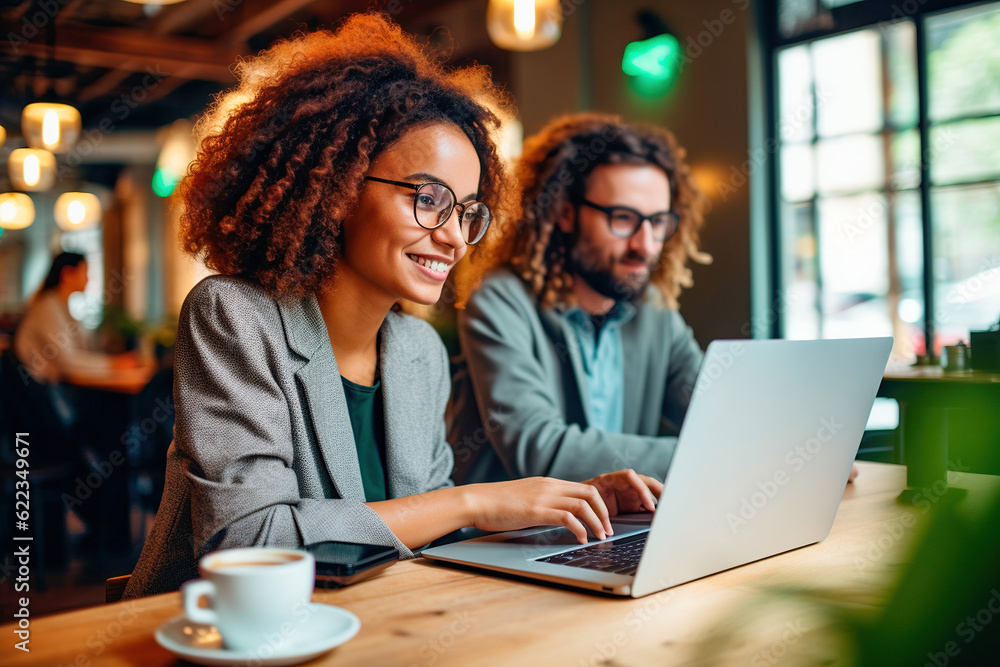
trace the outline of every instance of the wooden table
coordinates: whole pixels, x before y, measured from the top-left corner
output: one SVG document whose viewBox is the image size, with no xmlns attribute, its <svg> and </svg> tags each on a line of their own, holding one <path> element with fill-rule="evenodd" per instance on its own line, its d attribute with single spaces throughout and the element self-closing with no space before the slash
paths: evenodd
<svg viewBox="0 0 1000 667">
<path fill-rule="evenodd" d="M 907 465 L 907 487 L 901 496 L 904 501 L 922 495 L 922 489 L 932 489 L 938 494 L 949 491 L 945 471 L 949 468 L 948 439 L 948 412 L 958 408 L 993 410 L 1000 401 L 1000 374 L 981 371 L 946 372 L 939 366 L 925 366 L 895 370 L 885 373 L 877 395 L 896 399 L 900 405 L 900 457 L 896 459 Z"/>
<path fill-rule="evenodd" d="M 848 485 L 830 537 L 820 543 L 634 600 L 603 597 L 497 576 L 485 575 L 419 560 L 398 563 L 376 577 L 345 589 L 316 591 L 313 600 L 345 607 L 359 616 L 363 627 L 354 639 L 311 664 L 428 666 L 433 665 L 668 665 L 686 663 L 705 652 L 725 623 L 734 623 L 733 610 L 763 588 L 783 584 L 829 587 L 856 603 L 876 605 L 883 601 L 899 567 L 901 556 L 917 532 L 909 518 L 921 516 L 922 510 L 897 504 L 896 497 L 905 484 L 905 467 L 860 461 L 861 472 L 855 484 Z M 157 645 L 152 634 L 162 623 L 181 613 L 180 595 L 173 593 L 32 619 L 31 654 L 13 650 L 12 625 L 1 627 L 0 665 L 171 665 L 175 657 Z M 964 503 L 978 503 L 1000 487 L 1000 477 L 952 473 L 970 492 Z M 738 644 L 728 656 L 753 665 L 761 646 Z M 780 617 L 774 621 L 779 634 L 790 621 Z"/>
</svg>

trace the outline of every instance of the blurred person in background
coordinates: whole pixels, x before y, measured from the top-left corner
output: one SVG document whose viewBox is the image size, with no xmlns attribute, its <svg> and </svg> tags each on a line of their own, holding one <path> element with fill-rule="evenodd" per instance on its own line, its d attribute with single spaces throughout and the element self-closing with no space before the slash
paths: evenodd
<svg viewBox="0 0 1000 667">
<path fill-rule="evenodd" d="M 109 355 L 88 350 L 84 325 L 70 314 L 68 302 L 71 294 L 84 291 L 88 282 L 88 265 L 83 254 L 64 252 L 55 257 L 43 283 L 29 303 L 24 316 L 15 333 L 13 347 L 18 360 L 36 381 L 51 384 L 57 383 L 71 374 L 106 373 L 110 370 L 134 367 L 138 363 L 134 354 Z"/>
</svg>

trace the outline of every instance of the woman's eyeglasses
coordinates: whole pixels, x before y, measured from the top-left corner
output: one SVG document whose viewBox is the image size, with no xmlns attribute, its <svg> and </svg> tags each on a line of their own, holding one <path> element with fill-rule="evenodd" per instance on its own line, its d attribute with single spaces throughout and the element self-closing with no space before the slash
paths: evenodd
<svg viewBox="0 0 1000 667">
<path fill-rule="evenodd" d="M 414 220 L 424 229 L 432 230 L 442 226 L 451 216 L 454 209 L 458 207 L 461 233 L 466 243 L 472 245 L 478 242 L 485 234 L 490 224 L 492 216 L 488 208 L 484 203 L 476 201 L 464 203 L 458 202 L 454 191 L 445 184 L 437 182 L 411 183 L 368 176 L 364 180 L 388 184 L 411 189 L 415 191 L 413 208 Z"/>
<path fill-rule="evenodd" d="M 621 238 L 629 238 L 638 232 L 644 222 L 648 220 L 651 226 L 653 239 L 658 242 L 667 241 L 678 229 L 679 217 L 675 211 L 664 211 L 645 216 L 632 208 L 620 206 L 601 206 L 585 199 L 580 199 L 582 204 L 606 214 L 608 219 L 609 229 L 614 236 Z"/>
</svg>

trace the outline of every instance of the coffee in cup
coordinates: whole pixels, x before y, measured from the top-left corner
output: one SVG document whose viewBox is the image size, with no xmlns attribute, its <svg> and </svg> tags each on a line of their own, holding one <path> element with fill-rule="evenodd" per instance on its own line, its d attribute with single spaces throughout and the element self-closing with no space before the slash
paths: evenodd
<svg viewBox="0 0 1000 667">
<path fill-rule="evenodd" d="M 292 641 L 303 621 L 309 617 L 308 607 L 314 587 L 315 561 L 310 553 L 298 550 L 263 547 L 223 550 L 206 555 L 198 562 L 202 579 L 186 583 L 181 589 L 186 616 L 193 622 L 214 625 L 219 631 L 227 648 L 240 651 L 253 650 L 269 645 L 276 649 L 287 641 Z M 209 608 L 199 607 L 199 600 L 208 598 Z"/>
</svg>

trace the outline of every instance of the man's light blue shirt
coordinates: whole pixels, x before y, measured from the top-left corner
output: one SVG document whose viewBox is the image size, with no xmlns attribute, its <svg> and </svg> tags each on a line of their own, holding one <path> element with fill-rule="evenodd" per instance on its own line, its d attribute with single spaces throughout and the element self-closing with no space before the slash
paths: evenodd
<svg viewBox="0 0 1000 667">
<path fill-rule="evenodd" d="M 624 357 L 621 330 L 621 326 L 635 315 L 635 307 L 629 302 L 620 302 L 604 316 L 604 323 L 597 332 L 592 316 L 580 308 L 570 309 L 565 315 L 573 330 L 580 348 L 585 376 L 585 387 L 581 387 L 587 403 L 587 411 L 590 425 L 608 432 L 623 433 L 624 411 Z"/>
</svg>

